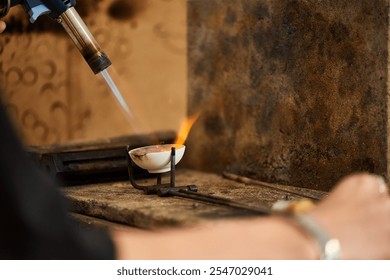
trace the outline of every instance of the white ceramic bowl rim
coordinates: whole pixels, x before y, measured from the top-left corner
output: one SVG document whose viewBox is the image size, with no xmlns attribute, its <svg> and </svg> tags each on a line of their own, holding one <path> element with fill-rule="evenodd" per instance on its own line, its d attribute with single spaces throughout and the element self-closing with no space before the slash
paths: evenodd
<svg viewBox="0 0 390 280">
<path fill-rule="evenodd" d="M 170 165 L 171 159 L 171 155 L 172 147 L 176 147 L 175 165 L 180 161 L 183 156 L 185 149 L 185 145 L 169 144 L 165 144 L 161 145 L 146 146 L 134 149 L 128 152 L 133 162 L 138 166 L 144 169 L 148 170 L 149 173 L 160 173 L 170 171 L 171 167 Z"/>
<path fill-rule="evenodd" d="M 139 157 L 149 154 L 154 154 L 166 152 L 171 152 L 171 148 L 175 146 L 176 150 L 184 148 L 185 146 L 181 144 L 161 144 L 159 145 L 153 145 L 136 148 L 129 151 L 129 154 L 134 156 Z M 162 148 L 161 150 L 157 150 L 158 148 Z M 152 150 L 150 151 L 148 153 L 148 150 Z"/>
</svg>

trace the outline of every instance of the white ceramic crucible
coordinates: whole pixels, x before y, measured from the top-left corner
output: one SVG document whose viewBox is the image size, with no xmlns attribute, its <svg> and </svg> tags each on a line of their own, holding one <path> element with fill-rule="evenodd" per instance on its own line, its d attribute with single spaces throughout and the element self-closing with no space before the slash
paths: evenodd
<svg viewBox="0 0 390 280">
<path fill-rule="evenodd" d="M 185 149 L 185 145 L 175 144 L 165 144 L 161 145 L 155 145 L 142 147 L 134 149 L 129 151 L 129 154 L 134 163 L 141 168 L 146 169 L 150 173 L 161 173 L 166 172 L 171 170 L 171 153 L 172 147 L 175 147 L 175 165 L 181 160 L 184 154 Z"/>
</svg>

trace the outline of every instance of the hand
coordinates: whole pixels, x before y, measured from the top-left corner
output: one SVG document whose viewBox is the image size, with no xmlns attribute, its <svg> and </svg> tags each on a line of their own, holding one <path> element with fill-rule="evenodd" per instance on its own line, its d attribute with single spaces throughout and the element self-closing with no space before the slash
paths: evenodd
<svg viewBox="0 0 390 280">
<path fill-rule="evenodd" d="M 0 33 L 1 33 L 5 30 L 6 26 L 6 23 L 4 21 L 0 20 Z"/>
<path fill-rule="evenodd" d="M 319 250 L 314 240 L 302 233 L 301 229 L 292 223 L 290 219 L 282 216 L 270 216 L 265 218 L 234 220 L 204 223 L 192 228 L 175 229 L 157 232 L 144 232 L 132 233 L 117 231 L 112 232 L 117 251 L 117 258 L 124 259 L 265 259 L 314 259 L 319 258 Z M 380 183 L 377 177 L 366 174 L 351 175 L 340 182 L 326 199 L 307 214 L 311 217 L 328 233 L 329 237 L 339 239 L 341 246 L 342 259 L 390 259 L 390 198 L 384 185 Z"/>
<path fill-rule="evenodd" d="M 309 215 L 321 225 L 331 238 L 338 238 L 341 245 L 341 254 L 343 259 L 390 259 L 390 198 L 387 187 L 378 177 L 366 174 L 358 174 L 349 176 L 340 182 L 331 193 L 328 198 L 318 205 Z"/>
</svg>

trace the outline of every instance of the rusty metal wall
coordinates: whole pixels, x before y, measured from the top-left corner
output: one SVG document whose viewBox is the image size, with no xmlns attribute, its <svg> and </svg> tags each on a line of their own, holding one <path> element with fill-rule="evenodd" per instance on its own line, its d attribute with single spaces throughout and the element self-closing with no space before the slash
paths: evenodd
<svg viewBox="0 0 390 280">
<path fill-rule="evenodd" d="M 349 0 L 330 1 L 290 0 L 246 0 L 234 1 L 212 0 L 188 0 L 189 114 L 201 113 L 189 137 L 185 160 L 188 167 L 217 172 L 225 170 L 262 180 L 318 189 L 327 190 L 344 175 L 363 170 L 387 176 L 387 128 L 388 37 L 389 0 Z"/>
<path fill-rule="evenodd" d="M 111 74 L 115 74 L 114 79 L 140 121 L 136 124 L 129 124 L 104 82 L 99 77 L 95 77 L 60 25 L 48 18 L 42 17 L 34 24 L 29 24 L 27 16 L 20 6 L 14 7 L 5 19 L 8 26 L 6 32 L 0 35 L 0 74 L 5 102 L 27 144 L 34 145 L 45 145 L 61 143 L 77 140 L 92 140 L 130 134 L 164 130 L 176 130 L 185 117 L 187 96 L 186 95 L 187 72 L 186 55 L 186 0 L 84 0 L 77 1 L 76 8 L 99 43 L 113 62 Z"/>
</svg>

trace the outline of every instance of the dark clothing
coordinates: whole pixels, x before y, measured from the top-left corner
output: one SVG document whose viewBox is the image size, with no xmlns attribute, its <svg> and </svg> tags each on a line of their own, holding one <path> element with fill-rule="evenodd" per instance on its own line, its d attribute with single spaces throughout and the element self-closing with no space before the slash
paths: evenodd
<svg viewBox="0 0 390 280">
<path fill-rule="evenodd" d="M 2 104 L 0 103 L 0 259 L 114 259 L 114 246 L 107 233 L 82 228 L 69 218 L 65 205 L 65 200 L 61 195 L 55 182 L 38 168 L 28 157 L 15 133 Z"/>
</svg>

